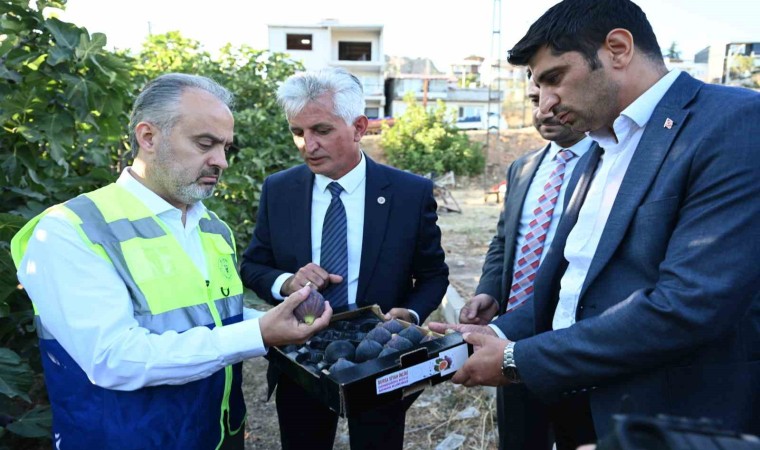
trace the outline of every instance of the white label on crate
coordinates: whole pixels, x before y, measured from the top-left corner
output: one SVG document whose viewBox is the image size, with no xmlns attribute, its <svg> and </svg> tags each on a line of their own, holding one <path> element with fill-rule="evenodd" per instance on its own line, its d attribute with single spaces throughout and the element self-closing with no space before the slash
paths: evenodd
<svg viewBox="0 0 760 450">
<path fill-rule="evenodd" d="M 383 393 L 388 392 L 407 386 L 416 382 L 433 376 L 437 374 L 443 376 L 456 371 L 466 362 L 468 355 L 467 344 L 465 343 L 442 352 L 436 357 L 422 363 L 397 371 L 376 379 L 376 391 L 378 395 Z"/>
</svg>

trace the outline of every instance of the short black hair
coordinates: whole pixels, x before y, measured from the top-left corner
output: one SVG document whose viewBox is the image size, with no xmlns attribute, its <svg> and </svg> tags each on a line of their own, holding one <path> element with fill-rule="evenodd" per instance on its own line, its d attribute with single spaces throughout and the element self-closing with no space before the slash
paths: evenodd
<svg viewBox="0 0 760 450">
<path fill-rule="evenodd" d="M 655 62 L 663 62 L 661 50 L 653 30 L 645 14 L 638 5 L 629 0 L 564 0 L 552 7 L 533 23 L 526 34 L 508 53 L 508 63 L 522 67 L 528 64 L 531 58 L 543 47 L 548 45 L 555 55 L 576 51 L 583 55 L 592 70 L 601 67 L 597 53 L 610 31 L 617 28 L 627 29 L 633 35 L 635 47 Z"/>
</svg>

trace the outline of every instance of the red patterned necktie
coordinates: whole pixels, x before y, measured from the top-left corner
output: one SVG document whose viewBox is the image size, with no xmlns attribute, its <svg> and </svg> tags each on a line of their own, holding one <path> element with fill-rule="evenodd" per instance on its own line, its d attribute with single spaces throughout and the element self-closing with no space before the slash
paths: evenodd
<svg viewBox="0 0 760 450">
<path fill-rule="evenodd" d="M 548 229 L 551 224 L 554 210 L 564 178 L 566 163 L 575 156 L 571 151 L 564 149 L 557 153 L 555 160 L 556 165 L 548 180 L 533 212 L 534 216 L 529 225 L 528 232 L 525 236 L 525 244 L 521 246 L 516 253 L 517 262 L 508 299 L 507 312 L 523 304 L 533 297 L 533 283 L 539 267 Z"/>
</svg>

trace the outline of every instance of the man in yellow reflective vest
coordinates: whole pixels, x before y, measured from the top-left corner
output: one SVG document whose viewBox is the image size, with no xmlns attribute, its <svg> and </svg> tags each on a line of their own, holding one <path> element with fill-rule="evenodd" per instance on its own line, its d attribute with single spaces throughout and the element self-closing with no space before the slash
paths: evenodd
<svg viewBox="0 0 760 450">
<path fill-rule="evenodd" d="M 241 387 L 243 359 L 264 355 L 268 346 L 302 342 L 329 323 L 331 307 L 312 325 L 299 324 L 292 311 L 308 295 L 308 288 L 298 291 L 260 318 L 243 321 L 243 288 L 237 271 L 236 244 L 231 229 L 200 201 L 211 196 L 223 170 L 227 168 L 226 153 L 233 141 L 232 94 L 208 78 L 183 74 L 166 74 L 148 83 L 136 100 L 128 129 L 135 163 L 123 171 L 116 182 L 53 207 L 31 220 L 12 240 L 12 252 L 19 279 L 34 303 L 45 379 L 53 412 L 53 440 L 56 449 L 242 449 L 245 408 Z"/>
</svg>

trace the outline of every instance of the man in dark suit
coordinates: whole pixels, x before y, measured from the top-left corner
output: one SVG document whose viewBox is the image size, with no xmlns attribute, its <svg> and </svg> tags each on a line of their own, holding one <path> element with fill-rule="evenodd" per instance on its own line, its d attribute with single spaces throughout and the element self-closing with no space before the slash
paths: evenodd
<svg viewBox="0 0 760 450">
<path fill-rule="evenodd" d="M 616 412 L 715 418 L 723 427 L 757 434 L 760 429 L 760 278 L 758 222 L 760 212 L 760 144 L 756 136 L 760 115 L 760 94 L 741 89 L 704 84 L 679 71 L 666 71 L 655 35 L 642 10 L 629 0 L 566 0 L 549 9 L 510 52 L 510 63 L 528 65 L 540 91 L 540 107 L 577 131 L 587 131 L 606 150 L 581 207 L 571 212 L 572 200 L 536 279 L 533 308 L 519 308 L 495 321 L 509 340 L 472 332 L 467 338 L 480 347 L 454 378 L 465 385 L 521 383 L 546 402 L 557 402 L 560 417 L 575 422 L 576 433 L 556 438 L 562 449 L 609 433 Z M 527 319 L 535 326 L 527 333 L 522 326 Z M 578 412 L 590 408 L 591 421 Z"/>
<path fill-rule="evenodd" d="M 489 247 L 479 284 L 474 295 L 460 312 L 459 321 L 464 324 L 486 325 L 498 314 L 504 314 L 528 303 L 531 295 L 518 298 L 518 289 L 529 289 L 531 284 L 521 285 L 521 279 L 530 279 L 531 274 L 526 272 L 525 267 L 536 261 L 536 270 L 542 259 L 543 250 L 550 246 L 563 210 L 565 197 L 570 180 L 578 161 L 595 143 L 585 135 L 559 123 L 551 114 L 542 114 L 538 109 L 539 89 L 530 79 L 527 93 L 533 105 L 533 124 L 539 133 L 549 144 L 516 160 L 507 171 L 507 191 L 495 235 Z M 553 441 L 545 406 L 522 384 L 502 386 L 497 392 L 497 410 L 500 450 L 529 450 L 552 449 Z"/>
<path fill-rule="evenodd" d="M 241 274 L 244 284 L 268 301 L 276 304 L 283 297 L 309 283 L 319 288 L 337 311 L 353 306 L 378 304 L 388 318 L 393 317 L 420 324 L 439 305 L 448 284 L 448 271 L 441 246 L 432 181 L 375 163 L 360 151 L 360 141 L 367 128 L 363 90 L 358 79 L 343 69 L 330 68 L 294 75 L 278 89 L 278 101 L 285 111 L 293 138 L 306 164 L 269 176 L 263 186 L 254 238 L 242 257 Z M 277 383 L 276 399 L 283 449 L 332 449 L 338 417 L 284 375 L 275 373 L 270 366 L 270 387 Z M 402 449 L 405 415 L 413 397 L 348 418 L 351 449 Z"/>
</svg>

